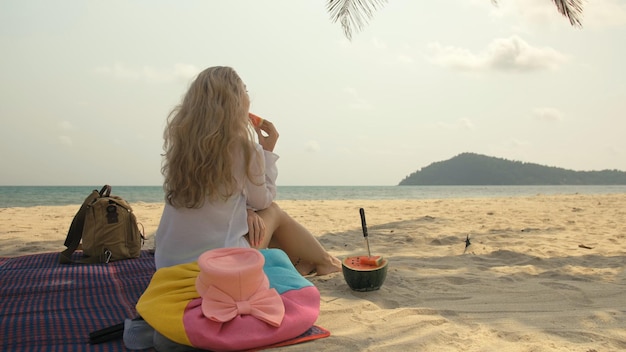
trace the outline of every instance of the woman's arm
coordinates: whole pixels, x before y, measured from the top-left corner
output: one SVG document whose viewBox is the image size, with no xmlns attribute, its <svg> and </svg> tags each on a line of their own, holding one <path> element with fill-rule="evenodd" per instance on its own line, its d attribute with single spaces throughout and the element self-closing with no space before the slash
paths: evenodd
<svg viewBox="0 0 626 352">
<path fill-rule="evenodd" d="M 276 162 L 279 158 L 277 154 L 273 153 L 279 134 L 273 123 L 264 119 L 260 125 L 254 127 L 257 135 L 259 143 L 251 159 L 249 171 L 251 180 L 246 180 L 246 193 L 248 206 L 256 210 L 268 208 L 276 195 L 276 179 L 278 174 Z"/>
<path fill-rule="evenodd" d="M 250 166 L 250 179 L 246 178 L 245 192 L 248 206 L 256 210 L 265 209 L 274 201 L 276 194 L 276 180 L 278 173 L 276 162 L 280 157 L 272 152 L 262 150 L 260 145 L 257 145 L 257 149 L 253 153 Z"/>
</svg>

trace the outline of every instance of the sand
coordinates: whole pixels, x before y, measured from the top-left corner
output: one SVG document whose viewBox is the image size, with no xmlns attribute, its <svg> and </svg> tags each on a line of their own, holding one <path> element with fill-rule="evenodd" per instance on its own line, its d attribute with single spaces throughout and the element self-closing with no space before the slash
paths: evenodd
<svg viewBox="0 0 626 352">
<path fill-rule="evenodd" d="M 361 206 L 366 209 L 372 252 L 389 259 L 389 269 L 387 278 L 380 291 L 356 292 L 349 289 L 340 273 L 310 279 L 321 292 L 321 312 L 317 324 L 331 331 L 331 337 L 280 349 L 286 351 L 615 351 L 626 350 L 626 194 L 606 195 L 575 195 L 502 198 L 427 200 L 402 200 L 280 201 L 279 205 L 313 232 L 331 253 L 341 258 L 366 253 L 358 211 Z M 0 256 L 13 256 L 62 250 L 67 229 L 79 205 L 0 209 Z M 152 246 L 163 204 L 132 203 L 134 210 L 149 236 L 146 249 Z M 472 243 L 464 254 L 466 235 Z"/>
</svg>

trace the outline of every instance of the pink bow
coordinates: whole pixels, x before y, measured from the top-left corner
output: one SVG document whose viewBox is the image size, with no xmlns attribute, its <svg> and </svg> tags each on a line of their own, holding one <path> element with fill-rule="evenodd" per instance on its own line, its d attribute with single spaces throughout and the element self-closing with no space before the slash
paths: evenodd
<svg viewBox="0 0 626 352">
<path fill-rule="evenodd" d="M 240 315 L 251 315 L 275 327 L 279 327 L 284 317 L 285 311 L 284 304 L 278 292 L 274 289 L 268 289 L 260 290 L 251 296 L 248 300 L 240 301 L 236 301 L 230 296 L 215 286 L 211 285 L 206 291 L 203 296 L 202 309 L 203 314 L 208 318 L 214 321 L 223 323 L 231 320 Z"/>
</svg>

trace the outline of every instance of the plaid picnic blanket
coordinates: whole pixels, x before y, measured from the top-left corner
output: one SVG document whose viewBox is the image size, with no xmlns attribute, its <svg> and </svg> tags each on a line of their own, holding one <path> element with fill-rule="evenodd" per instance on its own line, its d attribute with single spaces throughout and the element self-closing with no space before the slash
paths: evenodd
<svg viewBox="0 0 626 352">
<path fill-rule="evenodd" d="M 155 270 L 154 257 L 144 250 L 139 258 L 112 262 L 108 264 L 82 264 L 62 265 L 58 263 L 59 253 L 49 253 L 9 258 L 0 258 L 0 350 L 5 351 L 127 351 L 121 339 L 91 346 L 88 341 L 90 332 L 123 322 L 127 318 L 136 317 L 135 305 L 148 284 Z"/>
<path fill-rule="evenodd" d="M 0 258 L 0 351 L 20 352 L 25 351 L 49 352 L 84 351 L 128 351 L 121 339 L 99 344 L 89 344 L 89 333 L 121 323 L 127 318 L 133 318 L 137 316 L 135 305 L 147 287 L 155 271 L 154 256 L 147 251 L 142 251 L 140 258 L 117 261 L 106 264 L 58 264 L 59 253 L 48 253 L 7 258 Z M 265 348 L 285 346 L 330 336 L 329 330 L 315 325 L 299 337 L 270 346 Z"/>
</svg>

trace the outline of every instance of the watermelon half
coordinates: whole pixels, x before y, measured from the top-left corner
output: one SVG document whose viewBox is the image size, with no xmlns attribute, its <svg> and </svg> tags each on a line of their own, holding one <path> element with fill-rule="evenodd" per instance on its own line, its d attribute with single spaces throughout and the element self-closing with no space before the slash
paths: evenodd
<svg viewBox="0 0 626 352">
<path fill-rule="evenodd" d="M 377 290 L 381 287 L 385 280 L 387 272 L 387 268 L 388 260 L 383 258 L 380 265 L 377 266 L 364 263 L 363 260 L 369 258 L 368 256 L 355 256 L 345 258 L 342 262 L 342 269 L 345 281 L 352 290 L 359 291 L 370 291 Z"/>
</svg>

